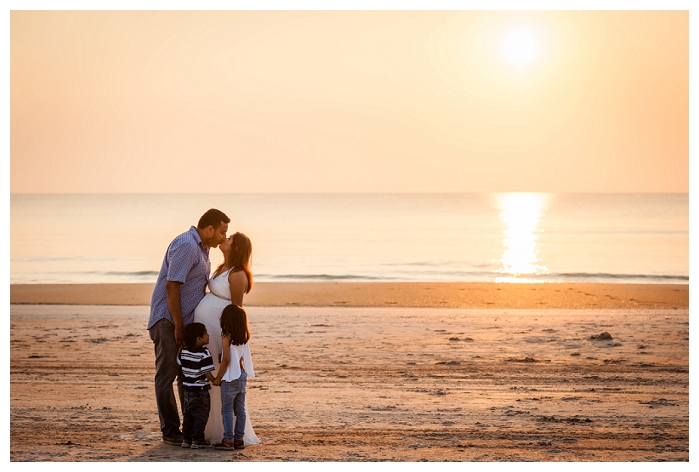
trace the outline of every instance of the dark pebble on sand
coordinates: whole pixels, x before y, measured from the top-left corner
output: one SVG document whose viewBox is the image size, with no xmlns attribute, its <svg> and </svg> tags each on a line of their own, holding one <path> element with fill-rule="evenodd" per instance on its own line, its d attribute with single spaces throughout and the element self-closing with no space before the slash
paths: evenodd
<svg viewBox="0 0 699 472">
<path fill-rule="evenodd" d="M 531 357 L 526 357 L 522 359 L 512 358 L 510 358 L 505 361 L 509 362 L 518 362 L 531 363 L 540 362 L 535 359 Z"/>
</svg>

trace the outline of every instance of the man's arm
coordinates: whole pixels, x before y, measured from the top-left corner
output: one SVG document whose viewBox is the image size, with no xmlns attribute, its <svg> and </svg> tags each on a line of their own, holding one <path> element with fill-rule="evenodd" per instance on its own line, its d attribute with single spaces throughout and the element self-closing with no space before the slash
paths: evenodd
<svg viewBox="0 0 699 472">
<path fill-rule="evenodd" d="M 184 326 L 181 308 L 180 290 L 181 282 L 167 281 L 166 286 L 167 303 L 175 328 L 174 332 L 175 340 L 178 346 L 184 346 Z"/>
</svg>

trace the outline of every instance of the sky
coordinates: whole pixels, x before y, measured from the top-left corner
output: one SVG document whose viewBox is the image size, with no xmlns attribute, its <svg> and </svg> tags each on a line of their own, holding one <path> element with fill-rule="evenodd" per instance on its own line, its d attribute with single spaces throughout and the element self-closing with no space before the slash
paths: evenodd
<svg viewBox="0 0 699 472">
<path fill-rule="evenodd" d="M 11 11 L 10 16 L 10 193 L 465 192 L 689 192 L 689 13 L 685 11 L 325 11 Z"/>
</svg>

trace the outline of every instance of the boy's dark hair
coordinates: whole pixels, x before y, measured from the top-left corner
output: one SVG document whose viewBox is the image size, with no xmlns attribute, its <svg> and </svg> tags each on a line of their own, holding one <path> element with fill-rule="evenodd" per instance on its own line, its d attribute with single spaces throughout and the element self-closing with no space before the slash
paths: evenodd
<svg viewBox="0 0 699 472">
<path fill-rule="evenodd" d="M 195 322 L 185 326 L 184 331 L 184 340 L 187 348 L 192 349 L 196 348 L 197 338 L 203 337 L 206 332 L 206 328 L 204 324 Z"/>
<path fill-rule="evenodd" d="M 231 304 L 224 308 L 221 315 L 220 321 L 222 332 L 222 336 L 229 336 L 232 345 L 242 345 L 248 342 L 250 338 L 250 333 L 245 310 L 240 306 Z"/>
<path fill-rule="evenodd" d="M 215 230 L 223 223 L 230 224 L 230 218 L 219 210 L 215 209 L 209 209 L 200 219 L 197 225 L 197 229 L 204 229 L 211 225 Z"/>
</svg>

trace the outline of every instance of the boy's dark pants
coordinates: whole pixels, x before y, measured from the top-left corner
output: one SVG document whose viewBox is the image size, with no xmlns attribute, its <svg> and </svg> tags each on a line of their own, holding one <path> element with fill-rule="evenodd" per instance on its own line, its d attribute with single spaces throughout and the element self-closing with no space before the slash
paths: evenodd
<svg viewBox="0 0 699 472">
<path fill-rule="evenodd" d="M 182 432 L 185 440 L 205 441 L 205 428 L 208 420 L 210 409 L 210 396 L 208 387 L 191 389 L 185 386 L 185 396 L 183 417 Z"/>
</svg>

